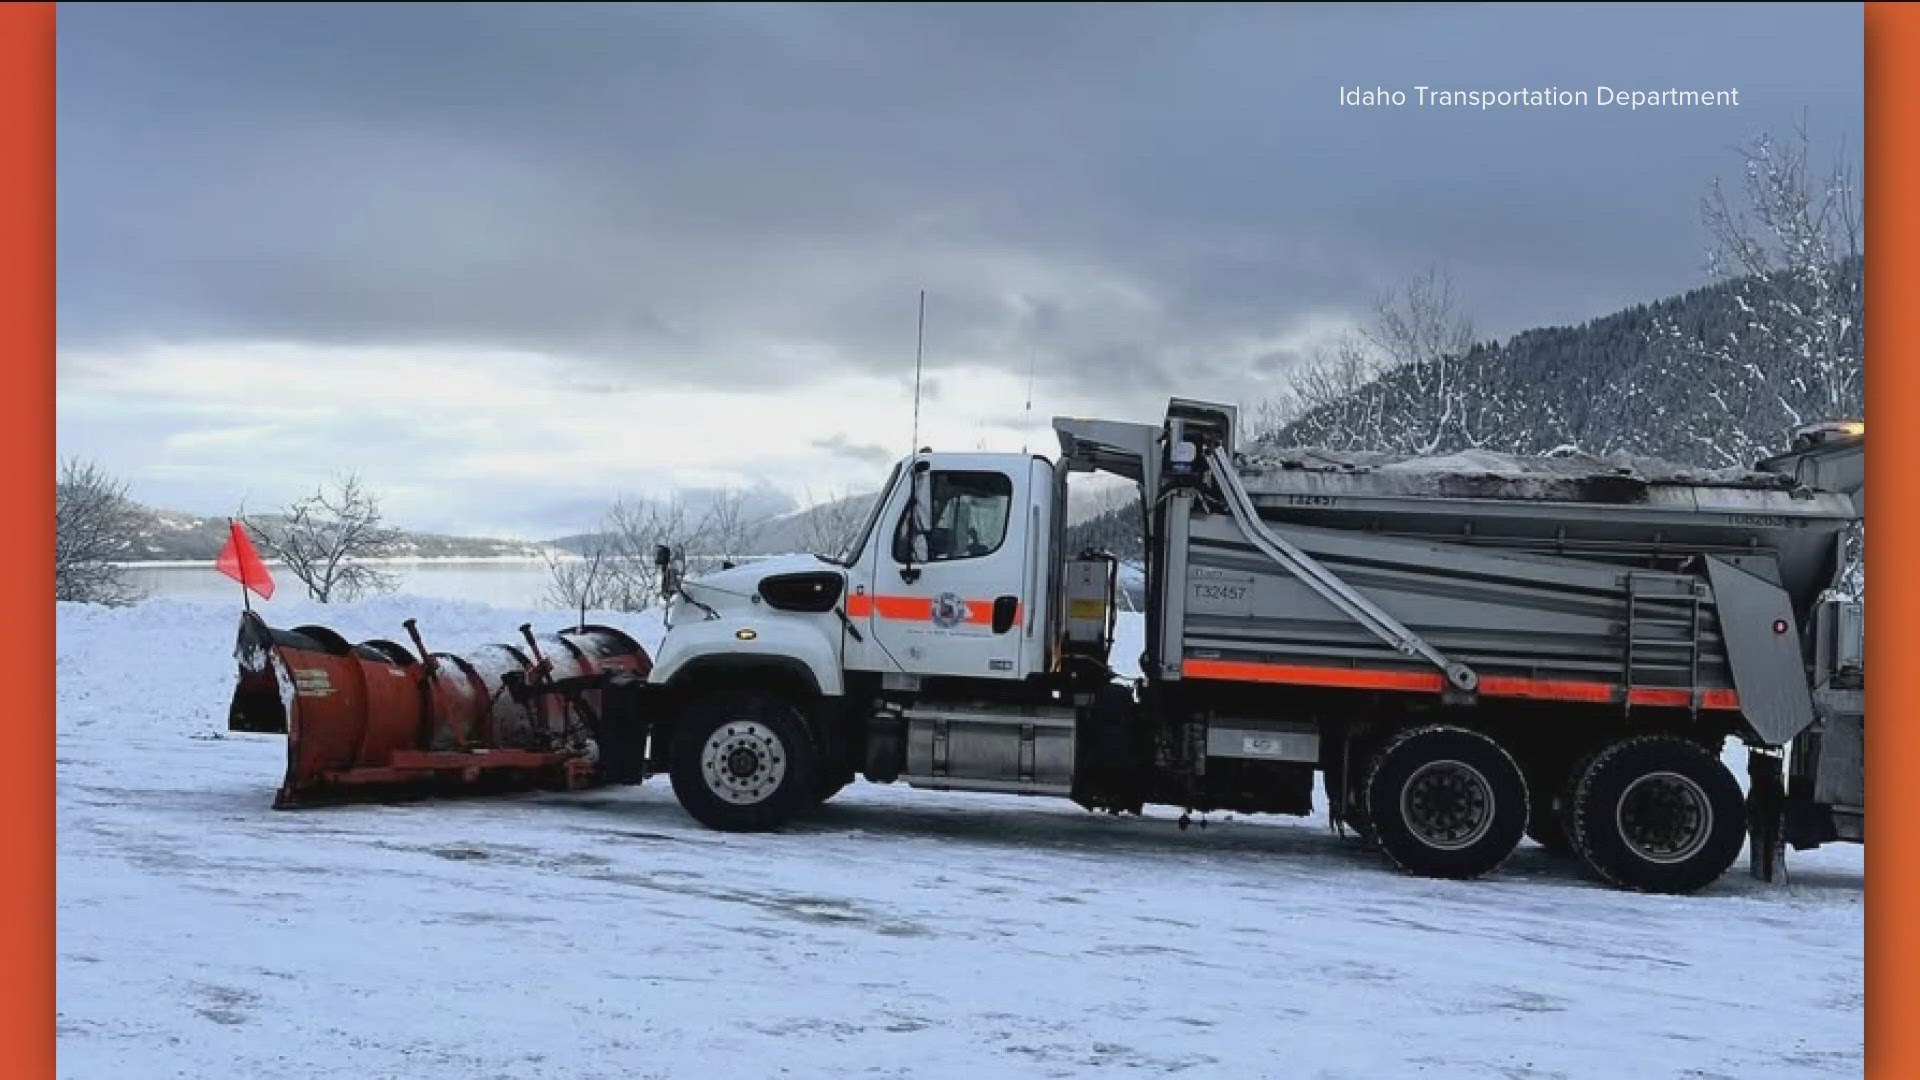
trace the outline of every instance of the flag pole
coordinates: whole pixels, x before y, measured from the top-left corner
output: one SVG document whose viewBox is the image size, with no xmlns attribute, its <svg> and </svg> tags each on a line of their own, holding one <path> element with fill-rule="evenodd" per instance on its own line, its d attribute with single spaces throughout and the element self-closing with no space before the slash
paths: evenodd
<svg viewBox="0 0 1920 1080">
<path fill-rule="evenodd" d="M 243 598 L 243 612 L 251 613 L 249 589 L 247 580 L 248 572 L 246 564 L 243 560 L 240 565 L 240 571 L 239 580 Z M 230 517 L 230 543 L 234 542 L 240 527 L 237 521 Z"/>
</svg>

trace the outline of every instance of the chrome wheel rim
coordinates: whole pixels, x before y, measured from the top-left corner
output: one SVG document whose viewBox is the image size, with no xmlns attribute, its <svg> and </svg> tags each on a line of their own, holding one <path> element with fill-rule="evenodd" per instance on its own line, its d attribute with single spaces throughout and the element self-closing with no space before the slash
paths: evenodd
<svg viewBox="0 0 1920 1080">
<path fill-rule="evenodd" d="M 1478 769 L 1464 762 L 1449 759 L 1426 763 L 1409 776 L 1402 789 L 1400 802 L 1402 818 L 1415 838 L 1436 850 L 1452 851 L 1469 847 L 1486 836 L 1493 823 L 1495 800 L 1491 783 Z"/>
<path fill-rule="evenodd" d="M 725 801 L 738 805 L 750 805 L 763 801 L 777 789 L 787 773 L 787 756 L 777 735 L 765 725 L 752 721 L 737 721 L 723 724 L 710 735 L 703 748 L 701 760 L 703 778 L 711 792 Z"/>
<path fill-rule="evenodd" d="M 1636 779 L 1622 793 L 1616 808 L 1616 824 L 1622 838 L 1637 856 L 1660 865 L 1684 862 L 1703 851 L 1713 833 L 1714 813 L 1706 792 L 1696 781 L 1673 771 L 1650 772 Z"/>
</svg>

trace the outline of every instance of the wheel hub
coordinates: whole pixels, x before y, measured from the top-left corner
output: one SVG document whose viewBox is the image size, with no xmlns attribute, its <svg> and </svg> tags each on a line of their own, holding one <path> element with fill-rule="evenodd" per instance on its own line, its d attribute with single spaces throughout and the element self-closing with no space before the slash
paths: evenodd
<svg viewBox="0 0 1920 1080">
<path fill-rule="evenodd" d="M 1622 793 L 1615 816 L 1620 834 L 1637 855 L 1652 862 L 1666 864 L 1682 862 L 1698 854 L 1707 845 L 1713 830 L 1713 810 L 1704 789 L 1692 779 L 1675 772 L 1653 772 L 1636 779 Z"/>
<path fill-rule="evenodd" d="M 760 758 L 755 752 L 744 747 L 738 747 L 729 752 L 726 761 L 726 766 L 731 778 L 748 778 L 759 768 Z"/>
<path fill-rule="evenodd" d="M 1441 760 L 1424 764 L 1410 776 L 1403 787 L 1401 801 L 1402 818 L 1416 838 L 1428 846 L 1442 850 L 1456 850 L 1467 847 L 1483 838 L 1492 826 L 1494 814 L 1494 798 L 1491 784 L 1477 768 L 1456 760 Z"/>
<path fill-rule="evenodd" d="M 709 737 L 702 750 L 702 773 L 709 790 L 725 801 L 739 805 L 758 803 L 776 791 L 787 772 L 787 759 L 779 738 L 766 726 L 754 721 L 736 721 L 721 725 Z"/>
</svg>

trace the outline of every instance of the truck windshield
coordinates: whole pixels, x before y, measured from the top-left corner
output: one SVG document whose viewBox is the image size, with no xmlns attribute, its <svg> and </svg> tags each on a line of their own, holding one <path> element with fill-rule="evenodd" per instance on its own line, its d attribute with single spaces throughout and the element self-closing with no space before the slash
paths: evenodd
<svg viewBox="0 0 1920 1080">
<path fill-rule="evenodd" d="M 889 501 L 892 490 L 898 480 L 901 470 L 900 464 L 896 463 L 883 486 L 878 493 L 860 529 L 846 539 L 846 546 L 837 554 L 815 553 L 818 558 L 844 566 L 850 566 L 856 561 L 867 542 L 883 509 Z"/>
</svg>

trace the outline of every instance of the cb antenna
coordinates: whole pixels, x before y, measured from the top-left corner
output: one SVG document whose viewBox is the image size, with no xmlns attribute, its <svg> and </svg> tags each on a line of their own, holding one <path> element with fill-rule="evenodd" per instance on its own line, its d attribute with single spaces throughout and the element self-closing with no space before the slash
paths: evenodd
<svg viewBox="0 0 1920 1080">
<path fill-rule="evenodd" d="M 914 387 L 914 399 L 910 456 L 918 454 L 919 450 L 918 435 L 918 425 L 921 395 L 921 379 L 924 341 L 924 322 L 926 293 L 923 288 L 919 293 L 919 308 L 916 341 L 916 357 Z"/>
<path fill-rule="evenodd" d="M 1037 351 L 1030 355 L 1029 379 L 1027 384 L 1023 433 L 1031 434 L 1031 419 L 1034 378 L 1037 365 Z M 1028 444 L 1023 437 L 1022 454 L 1027 453 Z"/>
</svg>

